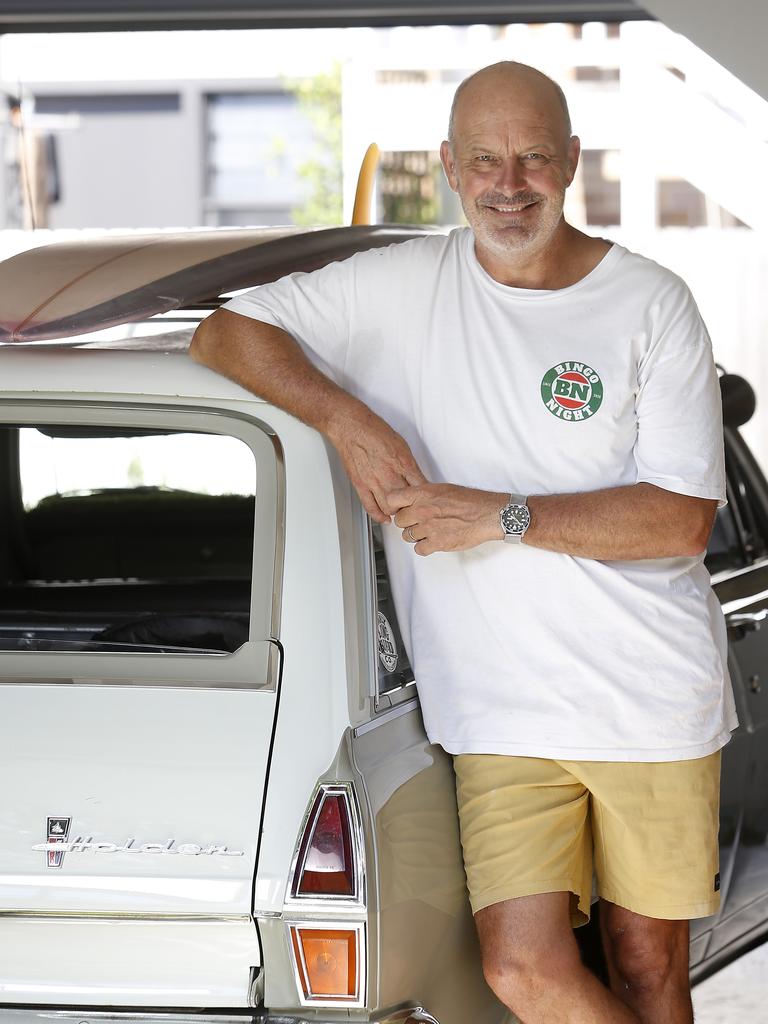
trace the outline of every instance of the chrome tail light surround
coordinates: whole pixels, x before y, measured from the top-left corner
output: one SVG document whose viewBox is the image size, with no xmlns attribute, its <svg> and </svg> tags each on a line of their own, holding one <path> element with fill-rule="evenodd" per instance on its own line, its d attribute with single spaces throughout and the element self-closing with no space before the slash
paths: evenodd
<svg viewBox="0 0 768 1024">
<path fill-rule="evenodd" d="M 302 1006 L 344 1007 L 361 1008 L 365 1006 L 367 964 L 365 926 L 364 922 L 322 922 L 314 920 L 290 922 L 289 927 L 291 951 L 299 998 Z"/>
<path fill-rule="evenodd" d="M 286 908 L 299 907 L 306 911 L 317 909 L 322 911 L 333 907 L 365 910 L 366 905 L 365 876 L 365 848 L 363 828 L 353 785 L 347 782 L 318 784 L 310 802 L 292 858 L 289 888 L 285 902 Z M 314 852 L 312 842 L 322 824 L 323 813 L 327 808 L 330 800 L 338 800 L 343 809 L 342 824 L 343 830 L 345 817 L 348 830 L 348 842 L 343 845 L 352 862 L 348 867 L 350 880 L 349 891 L 323 892 L 302 890 L 302 881 L 307 871 L 307 864 Z M 322 872 L 334 873 L 331 866 L 314 865 Z"/>
<path fill-rule="evenodd" d="M 368 962 L 366 904 L 365 837 L 354 785 L 350 782 L 320 782 L 312 794 L 293 854 L 284 914 L 288 943 L 298 998 L 301 1006 L 362 1008 L 366 1006 Z"/>
</svg>

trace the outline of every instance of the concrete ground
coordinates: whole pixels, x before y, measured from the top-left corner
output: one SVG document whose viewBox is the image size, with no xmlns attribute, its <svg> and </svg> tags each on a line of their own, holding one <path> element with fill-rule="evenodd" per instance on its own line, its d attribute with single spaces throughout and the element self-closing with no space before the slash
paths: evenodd
<svg viewBox="0 0 768 1024">
<path fill-rule="evenodd" d="M 692 989 L 696 1024 L 763 1024 L 768 1018 L 768 944 L 764 944 Z"/>
</svg>

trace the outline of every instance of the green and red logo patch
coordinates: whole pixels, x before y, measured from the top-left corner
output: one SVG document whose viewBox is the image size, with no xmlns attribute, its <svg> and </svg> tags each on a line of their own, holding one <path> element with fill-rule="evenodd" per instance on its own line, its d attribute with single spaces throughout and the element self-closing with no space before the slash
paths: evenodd
<svg viewBox="0 0 768 1024">
<path fill-rule="evenodd" d="M 546 372 L 541 383 L 541 396 L 546 407 L 551 413 L 559 418 L 570 421 L 577 421 L 589 419 L 597 412 L 603 400 L 603 384 L 597 372 L 587 364 L 575 361 L 563 361 Z"/>
</svg>

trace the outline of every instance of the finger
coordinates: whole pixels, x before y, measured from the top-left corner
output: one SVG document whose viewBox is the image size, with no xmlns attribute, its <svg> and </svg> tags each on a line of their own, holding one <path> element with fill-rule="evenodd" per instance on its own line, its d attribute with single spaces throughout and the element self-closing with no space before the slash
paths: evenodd
<svg viewBox="0 0 768 1024">
<path fill-rule="evenodd" d="M 373 488 L 373 495 L 380 509 L 384 511 L 389 521 L 392 517 L 399 510 L 400 506 L 392 503 L 389 496 L 390 491 L 377 488 Z"/>
<path fill-rule="evenodd" d="M 407 526 L 402 532 L 402 538 L 406 543 L 415 544 L 424 539 L 417 534 L 419 533 L 414 533 L 414 528 L 411 526 Z"/>
<path fill-rule="evenodd" d="M 416 543 L 413 549 L 415 553 L 422 556 L 426 556 L 436 551 L 436 550 L 427 539 L 423 539 Z"/>
<path fill-rule="evenodd" d="M 387 493 L 387 500 L 394 513 L 398 512 L 402 509 L 412 505 L 419 499 L 422 489 L 418 486 L 409 486 L 392 490 Z"/>
<path fill-rule="evenodd" d="M 356 488 L 358 495 L 363 506 L 368 515 L 375 521 L 382 524 L 390 520 L 390 516 L 381 509 L 373 494 L 370 490 Z"/>
<path fill-rule="evenodd" d="M 407 506 L 398 510 L 394 517 L 394 524 L 403 529 L 413 527 L 418 523 L 419 517 L 415 509 L 411 506 Z"/>
</svg>

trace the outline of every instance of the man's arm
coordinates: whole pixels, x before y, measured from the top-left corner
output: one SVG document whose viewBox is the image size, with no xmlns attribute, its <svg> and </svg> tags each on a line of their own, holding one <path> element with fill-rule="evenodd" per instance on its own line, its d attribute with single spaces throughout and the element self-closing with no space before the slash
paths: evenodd
<svg viewBox="0 0 768 1024">
<path fill-rule="evenodd" d="M 195 332 L 190 349 L 191 358 L 226 376 L 323 433 L 338 451 L 347 472 L 367 512 L 379 523 L 390 519 L 386 495 L 394 489 L 425 483 L 425 478 L 404 439 L 369 408 L 337 385 L 313 366 L 291 335 L 277 327 L 227 310 L 217 310 L 202 322 Z"/>
<path fill-rule="evenodd" d="M 625 560 L 679 556 L 695 556 L 705 550 L 714 520 L 717 500 L 688 496 L 642 482 L 637 484 L 580 493 L 528 496 L 531 522 L 523 538 L 524 544 L 581 557 L 603 560 Z M 438 551 L 464 550 L 492 540 L 504 540 L 498 512 L 509 501 L 509 495 L 449 485 L 429 484 L 400 490 L 389 495 L 390 503 L 402 506 L 393 521 L 404 530 L 406 540 L 416 539 L 416 553 L 426 555 Z"/>
</svg>

